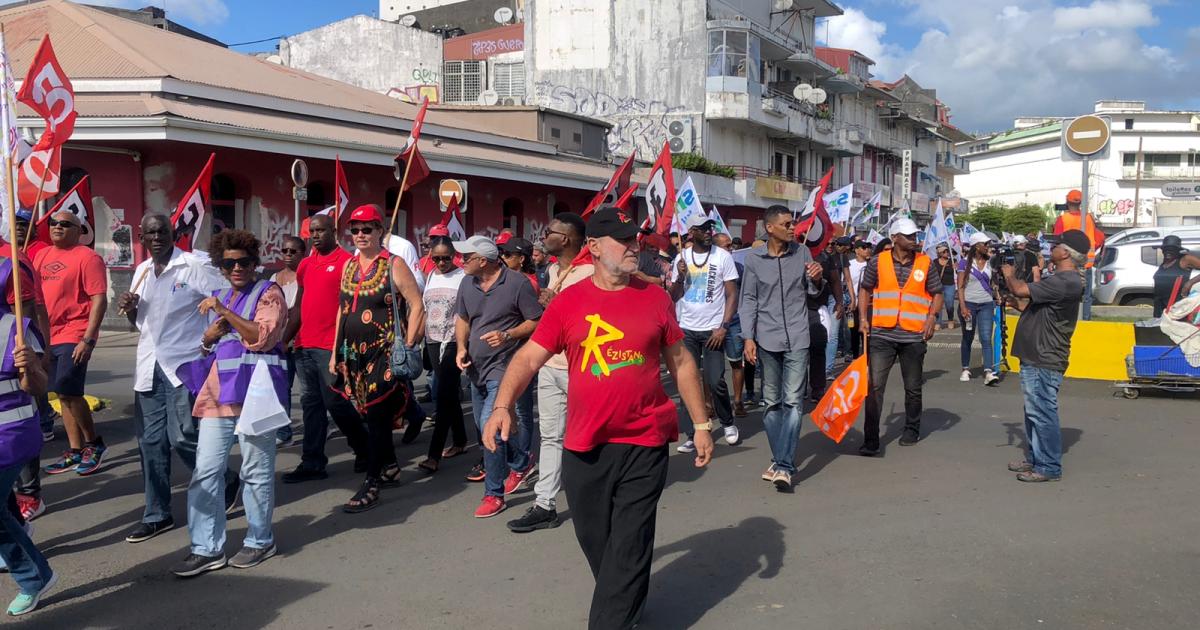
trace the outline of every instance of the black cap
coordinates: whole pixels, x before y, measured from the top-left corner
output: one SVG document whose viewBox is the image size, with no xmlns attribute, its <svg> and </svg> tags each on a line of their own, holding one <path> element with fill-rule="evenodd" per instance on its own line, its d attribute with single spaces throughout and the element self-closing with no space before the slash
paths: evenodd
<svg viewBox="0 0 1200 630">
<path fill-rule="evenodd" d="M 855 241 L 853 247 L 857 249 L 858 248 L 869 248 L 873 247 L 871 243 L 865 240 L 860 239 L 860 240 Z"/>
<path fill-rule="evenodd" d="M 639 225 L 634 221 L 633 217 L 623 211 L 611 206 L 605 206 L 595 211 L 587 225 L 587 238 L 599 238 L 608 236 L 618 240 L 624 240 L 636 237 L 639 232 Z"/>
<path fill-rule="evenodd" d="M 1044 237 L 1047 242 L 1054 243 L 1060 243 L 1081 254 L 1087 254 L 1091 247 L 1091 243 L 1086 234 L 1079 230 L 1068 230 L 1058 235 Z"/>
<path fill-rule="evenodd" d="M 508 254 L 521 254 L 527 257 L 531 257 L 533 252 L 533 244 L 525 238 L 514 237 L 499 246 L 501 253 Z"/>
<path fill-rule="evenodd" d="M 842 246 L 852 246 L 854 239 L 850 236 L 842 236 L 834 240 L 835 245 Z"/>
<path fill-rule="evenodd" d="M 1169 235 L 1164 238 L 1161 247 L 1164 250 L 1170 250 L 1178 252 L 1183 249 L 1180 237 L 1176 235 Z"/>
</svg>

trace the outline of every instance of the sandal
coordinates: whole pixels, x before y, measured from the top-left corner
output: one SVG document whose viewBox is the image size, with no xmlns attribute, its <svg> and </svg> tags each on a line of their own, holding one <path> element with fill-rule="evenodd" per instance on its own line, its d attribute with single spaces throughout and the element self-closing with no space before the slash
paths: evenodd
<svg viewBox="0 0 1200 630">
<path fill-rule="evenodd" d="M 363 482 L 359 490 L 343 507 L 343 511 L 347 513 L 358 513 L 367 511 L 377 506 L 380 500 L 379 484 L 377 480 L 367 477 Z"/>
<path fill-rule="evenodd" d="M 442 457 L 444 459 L 452 458 L 456 456 L 460 455 L 466 452 L 466 447 L 452 446 L 443 450 Z"/>
<path fill-rule="evenodd" d="M 400 485 L 401 468 L 396 463 L 383 470 L 380 476 L 379 485 L 383 487 L 391 487 Z"/>
<path fill-rule="evenodd" d="M 439 461 L 429 458 L 428 458 L 417 465 L 421 470 L 429 474 L 433 474 L 437 472 L 439 467 Z"/>
</svg>

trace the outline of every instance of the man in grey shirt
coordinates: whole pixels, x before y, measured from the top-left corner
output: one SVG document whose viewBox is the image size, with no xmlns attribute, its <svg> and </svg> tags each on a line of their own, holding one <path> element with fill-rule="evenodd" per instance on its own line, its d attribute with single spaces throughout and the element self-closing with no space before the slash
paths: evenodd
<svg viewBox="0 0 1200 630">
<path fill-rule="evenodd" d="M 494 242 L 484 236 L 474 236 L 464 241 L 453 242 L 455 250 L 463 256 L 462 267 L 469 278 L 461 283 L 457 297 L 456 316 L 457 365 L 469 375 L 475 420 L 480 431 L 491 414 L 494 401 L 503 373 L 512 357 L 534 330 L 544 310 L 527 277 L 509 269 L 499 261 L 499 251 Z M 485 480 L 485 496 L 474 517 L 483 518 L 494 516 L 505 509 L 504 497 L 521 486 L 533 471 L 535 464 L 530 454 L 534 428 L 531 388 L 518 399 L 515 412 L 519 422 L 519 431 L 507 442 L 502 442 L 495 452 L 484 451 L 483 475 L 474 470 L 468 479 L 474 481 Z"/>
<path fill-rule="evenodd" d="M 791 476 L 795 471 L 794 458 L 800 427 L 801 393 L 808 364 L 809 335 L 806 295 L 818 293 L 822 277 L 822 267 L 814 262 L 809 251 L 795 242 L 792 210 L 780 205 L 773 205 L 765 211 L 764 223 L 768 238 L 767 244 L 752 250 L 746 254 L 739 311 L 742 333 L 745 341 L 744 358 L 753 365 L 761 363 L 763 374 L 763 401 L 766 409 L 763 421 L 772 453 L 772 463 L 762 476 L 783 492 L 791 488 Z"/>
</svg>

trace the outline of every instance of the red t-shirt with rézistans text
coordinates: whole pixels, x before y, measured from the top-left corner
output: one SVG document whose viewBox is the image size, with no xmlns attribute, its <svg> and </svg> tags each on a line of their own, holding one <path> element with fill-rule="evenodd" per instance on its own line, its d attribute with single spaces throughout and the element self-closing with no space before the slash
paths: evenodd
<svg viewBox="0 0 1200 630">
<path fill-rule="evenodd" d="M 353 255 L 340 247 L 336 247 L 328 254 L 322 255 L 314 249 L 312 254 L 301 261 L 296 272 L 298 286 L 301 291 L 300 315 L 301 323 L 294 340 L 295 347 L 333 350 L 341 277 L 346 263 Z"/>
<path fill-rule="evenodd" d="M 652 447 L 661 446 L 678 439 L 677 410 L 662 386 L 659 375 L 662 350 L 684 338 L 676 321 L 674 304 L 664 290 L 634 278 L 628 287 L 617 291 L 601 290 L 590 279 L 581 281 L 562 291 L 546 309 L 531 339 L 553 354 L 565 351 L 568 361 L 568 382 L 567 419 L 564 446 L 571 451 L 585 452 L 607 443 L 616 443 Z"/>
<path fill-rule="evenodd" d="M 105 263 L 95 251 L 85 245 L 76 245 L 69 248 L 50 247 L 39 251 L 34 261 L 49 317 L 50 329 L 50 344 L 77 344 L 85 337 L 92 308 L 91 303 L 92 296 L 108 294 L 107 275 Z"/>
</svg>

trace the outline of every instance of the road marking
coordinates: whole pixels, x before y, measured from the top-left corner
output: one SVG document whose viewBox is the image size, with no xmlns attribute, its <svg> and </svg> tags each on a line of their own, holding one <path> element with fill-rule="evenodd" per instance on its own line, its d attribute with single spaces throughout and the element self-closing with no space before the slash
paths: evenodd
<svg viewBox="0 0 1200 630">
<path fill-rule="evenodd" d="M 1093 130 L 1089 131 L 1074 132 L 1072 135 L 1073 139 L 1080 139 L 1099 138 L 1103 135 L 1101 130 Z"/>
</svg>

